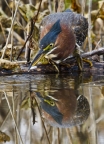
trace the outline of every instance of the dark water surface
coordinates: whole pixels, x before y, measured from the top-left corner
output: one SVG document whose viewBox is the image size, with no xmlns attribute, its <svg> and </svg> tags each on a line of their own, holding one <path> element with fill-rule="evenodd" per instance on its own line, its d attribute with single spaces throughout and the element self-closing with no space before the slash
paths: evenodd
<svg viewBox="0 0 104 144">
<path fill-rule="evenodd" d="M 6 144 L 68 144 L 104 144 L 104 75 L 99 74 L 99 75 L 87 73 L 82 73 L 78 74 L 74 73 L 75 74 L 53 75 L 55 74 L 45 75 L 26 75 L 24 74 L 20 75 L 4 76 L 0 76 L 0 144 L 4 143 L 1 141 L 7 141 Z"/>
</svg>

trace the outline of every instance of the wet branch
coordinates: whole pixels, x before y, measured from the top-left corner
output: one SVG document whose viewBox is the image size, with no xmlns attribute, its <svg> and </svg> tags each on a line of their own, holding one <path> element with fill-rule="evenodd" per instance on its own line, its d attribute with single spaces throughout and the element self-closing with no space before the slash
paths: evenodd
<svg viewBox="0 0 104 144">
<path fill-rule="evenodd" d="M 87 52 L 81 55 L 83 58 L 90 57 L 95 55 L 99 55 L 97 56 L 102 55 L 104 54 L 104 47 L 101 47 L 101 48 L 90 51 L 92 52 Z"/>
</svg>

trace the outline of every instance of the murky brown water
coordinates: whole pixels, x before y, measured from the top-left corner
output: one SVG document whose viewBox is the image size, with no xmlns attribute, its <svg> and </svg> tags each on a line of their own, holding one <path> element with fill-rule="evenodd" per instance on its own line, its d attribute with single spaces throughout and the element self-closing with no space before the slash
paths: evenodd
<svg viewBox="0 0 104 144">
<path fill-rule="evenodd" d="M 49 144 L 47 143 L 54 144 L 98 144 L 104 144 L 104 113 L 103 115 L 104 109 L 104 75 L 79 74 L 71 74 L 59 75 L 17 75 L 0 77 L 0 135 L 1 144 L 3 144 L 2 140 L 8 140 L 7 144 Z"/>
</svg>

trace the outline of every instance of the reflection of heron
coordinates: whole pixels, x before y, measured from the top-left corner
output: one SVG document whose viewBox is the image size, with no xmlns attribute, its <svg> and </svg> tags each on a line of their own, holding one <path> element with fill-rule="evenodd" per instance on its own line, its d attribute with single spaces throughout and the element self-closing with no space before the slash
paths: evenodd
<svg viewBox="0 0 104 144">
<path fill-rule="evenodd" d="M 88 100 L 82 95 L 79 95 L 77 98 L 77 105 L 76 114 L 77 120 L 80 119 L 78 120 L 83 119 L 81 120 L 87 119 L 88 116 L 90 112 Z"/>
<path fill-rule="evenodd" d="M 42 97 L 39 92 L 36 92 L 36 95 L 41 99 L 41 103 L 40 104 L 42 109 L 52 116 L 55 121 L 60 124 L 62 124 L 62 120 L 63 116 L 59 111 L 55 103 L 56 102 L 58 101 L 56 99 L 52 99 L 52 97 L 46 96 L 47 97 Z"/>
<path fill-rule="evenodd" d="M 48 96 L 42 97 L 41 94 L 38 92 L 36 92 L 36 95 L 40 98 L 41 102 L 40 104 L 42 109 L 42 114 L 47 123 L 48 123 L 53 126 L 62 127 L 68 127 L 82 124 L 88 117 L 88 116 L 90 112 L 88 100 L 82 95 L 81 95 L 77 97 L 76 94 L 75 90 L 71 89 L 60 89 L 51 94 L 51 92 L 48 94 L 52 96 Z"/>
</svg>

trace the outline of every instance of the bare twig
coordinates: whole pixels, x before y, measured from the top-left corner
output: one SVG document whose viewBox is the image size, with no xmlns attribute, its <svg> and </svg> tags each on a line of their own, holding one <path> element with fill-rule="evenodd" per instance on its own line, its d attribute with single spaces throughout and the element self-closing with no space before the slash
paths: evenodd
<svg viewBox="0 0 104 144">
<path fill-rule="evenodd" d="M 51 0 L 48 0 L 48 7 L 51 14 L 52 12 L 52 4 Z"/>
<path fill-rule="evenodd" d="M 93 19 L 93 24 L 94 24 L 100 12 L 104 5 L 104 2 L 103 2 L 100 8 L 95 16 L 94 21 Z"/>
<path fill-rule="evenodd" d="M 27 41 L 29 41 L 31 38 L 34 30 L 34 26 L 36 21 L 39 14 L 39 13 L 41 6 L 42 0 L 40 0 L 39 8 L 38 9 L 37 13 L 31 20 L 31 28 L 30 33 L 27 38 L 24 45 L 21 49 L 17 57 L 17 61 L 18 59 L 26 45 Z"/>
<path fill-rule="evenodd" d="M 82 8 L 81 6 L 82 11 L 81 9 L 82 12 L 83 17 L 84 16 L 85 8 L 86 0 L 81 0 Z"/>
<path fill-rule="evenodd" d="M 14 31 L 13 30 L 13 35 L 19 42 L 20 43 L 23 45 L 25 42 L 23 38 L 22 40 L 22 38 L 19 34 Z"/>
<path fill-rule="evenodd" d="M 10 38 L 11 33 L 14 23 L 16 16 L 18 8 L 20 1 L 21 0 L 18 0 L 18 1 L 14 15 L 11 25 L 11 26 L 8 36 L 5 47 L 3 51 L 1 59 L 5 58 L 4 57 L 5 52 Z"/>
<path fill-rule="evenodd" d="M 57 11 L 60 12 L 62 12 L 65 8 L 65 1 L 64 0 L 60 0 L 59 3 Z"/>
<path fill-rule="evenodd" d="M 97 43 L 95 48 L 93 49 L 98 49 L 99 44 L 101 43 L 101 38 Z"/>
<path fill-rule="evenodd" d="M 12 12 L 7 1 L 8 0 L 4 0 L 11 13 L 12 15 Z"/>
<path fill-rule="evenodd" d="M 11 48 L 10 61 L 12 61 L 13 48 L 13 31 L 14 31 L 12 27 L 11 34 L 11 46 L 12 44 Z M 15 1 L 13 1 L 12 14 L 12 18 L 13 20 L 14 13 Z"/>
<path fill-rule="evenodd" d="M 32 4 L 32 0 L 29 0 L 29 4 Z"/>
<path fill-rule="evenodd" d="M 89 49 L 90 53 L 92 50 L 92 46 L 91 33 L 92 26 L 91 21 L 91 16 L 92 4 L 92 0 L 89 0 L 88 14 L 88 22 L 89 26 L 88 29 L 88 39 Z"/>
<path fill-rule="evenodd" d="M 55 1 L 54 4 L 54 11 L 57 12 L 58 6 L 58 0 L 53 0 Z"/>
<path fill-rule="evenodd" d="M 35 24 L 35 23 L 38 17 L 40 11 L 42 0 L 40 0 L 40 2 L 38 10 L 36 16 L 35 15 L 33 19 L 34 21 L 34 26 Z"/>
<path fill-rule="evenodd" d="M 31 19 L 31 29 L 30 33 L 27 38 L 23 46 L 19 52 L 18 56 L 17 57 L 17 61 L 18 59 L 26 45 L 26 44 L 32 36 L 33 30 L 34 30 L 34 26 L 33 19 Z"/>
<path fill-rule="evenodd" d="M 5 40 L 6 43 L 6 38 L 5 33 L 1 22 L 0 20 L 1 31 L 2 29 L 3 36 Z"/>
</svg>

